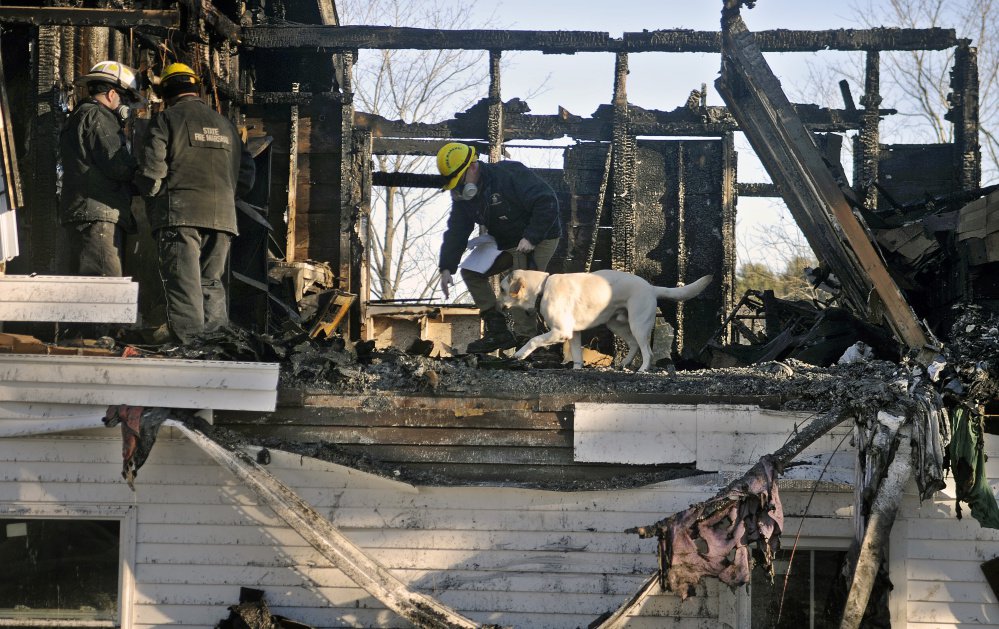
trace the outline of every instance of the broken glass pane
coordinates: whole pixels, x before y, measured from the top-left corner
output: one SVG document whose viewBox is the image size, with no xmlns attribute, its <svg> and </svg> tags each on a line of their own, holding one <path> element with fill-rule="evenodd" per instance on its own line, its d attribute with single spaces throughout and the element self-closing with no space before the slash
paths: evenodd
<svg viewBox="0 0 999 629">
<path fill-rule="evenodd" d="M 30 626 L 33 620 L 69 619 L 74 620 L 114 620 L 117 616 L 118 603 L 119 545 L 120 523 L 115 520 L 24 519 L 0 519 L 0 566 L 5 567 L 0 573 L 0 618 L 15 618 Z"/>
</svg>

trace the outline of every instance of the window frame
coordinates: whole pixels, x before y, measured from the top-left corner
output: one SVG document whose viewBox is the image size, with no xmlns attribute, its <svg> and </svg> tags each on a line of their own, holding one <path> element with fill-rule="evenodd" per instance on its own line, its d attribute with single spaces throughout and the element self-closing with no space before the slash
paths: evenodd
<svg viewBox="0 0 999 629">
<path fill-rule="evenodd" d="M 722 584 L 719 590 L 719 626 L 735 629 L 752 629 L 752 601 L 751 582 L 734 590 Z M 798 539 L 796 552 L 819 551 L 848 552 L 851 544 L 851 540 L 836 538 L 809 539 L 804 537 Z M 782 546 L 783 550 L 791 547 L 783 545 L 786 542 L 793 545 L 793 537 L 782 536 Z"/>
<path fill-rule="evenodd" d="M 135 594 L 135 546 L 137 522 L 137 506 L 121 504 L 101 505 L 89 504 L 21 503 L 1 503 L 0 508 L 0 520 L 12 519 L 65 520 L 115 520 L 119 521 L 118 578 L 118 621 L 59 619 L 55 620 L 12 618 L 0 618 L 0 627 L 28 626 L 49 627 L 105 627 L 131 629 L 134 623 L 133 613 Z"/>
</svg>

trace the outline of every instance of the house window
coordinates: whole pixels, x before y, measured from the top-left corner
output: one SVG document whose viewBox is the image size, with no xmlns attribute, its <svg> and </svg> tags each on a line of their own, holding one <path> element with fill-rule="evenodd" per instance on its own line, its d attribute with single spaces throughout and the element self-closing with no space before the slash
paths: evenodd
<svg viewBox="0 0 999 629">
<path fill-rule="evenodd" d="M 753 629 L 823 629 L 837 626 L 826 614 L 826 601 L 838 576 L 841 563 L 846 555 L 844 551 L 824 550 L 806 550 L 798 548 L 794 553 L 792 562 L 790 548 L 779 551 L 774 561 L 774 578 L 772 586 L 763 571 L 758 568 L 754 569 L 751 585 L 751 609 Z M 790 578 L 786 577 L 790 566 Z"/>
<path fill-rule="evenodd" d="M 14 518 L 2 517 L 0 521 L 0 605 L 0 627 L 38 627 L 115 626 L 118 620 L 121 520 L 75 519 Z"/>
</svg>

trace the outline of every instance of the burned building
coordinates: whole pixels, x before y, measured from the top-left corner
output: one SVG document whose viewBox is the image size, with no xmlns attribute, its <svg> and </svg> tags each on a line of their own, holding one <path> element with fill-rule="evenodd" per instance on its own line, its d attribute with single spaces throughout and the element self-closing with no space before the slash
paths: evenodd
<svg viewBox="0 0 999 629">
<path fill-rule="evenodd" d="M 7 626 L 214 626 L 219 622 L 287 626 L 750 627 L 842 617 L 844 626 L 995 625 L 998 552 L 985 406 L 995 398 L 992 193 L 980 187 L 976 49 L 947 29 L 750 32 L 736 2 L 726 3 L 720 32 L 677 30 L 633 33 L 433 30 L 339 24 L 334 2 L 220 2 L 185 0 L 120 6 L 0 6 L 3 82 L 4 213 L 0 214 L 0 243 L 6 258 L 0 428 L 0 558 L 0 624 Z M 560 168 L 542 172 L 558 193 L 569 234 L 553 263 L 556 273 L 618 268 L 670 286 L 711 272 L 716 280 L 706 294 L 662 313 L 676 332 L 676 360 L 727 367 L 647 374 L 549 369 L 474 356 L 430 358 L 410 349 L 414 340 L 451 344 L 461 308 L 408 303 L 388 313 L 411 324 L 404 347 L 372 349 L 373 305 L 367 298 L 364 225 L 374 185 L 438 186 L 434 176 L 373 171 L 372 154 L 432 155 L 448 138 L 468 139 L 497 161 L 507 141 L 572 138 Z M 57 207 L 60 123 L 73 102 L 72 79 L 104 57 L 131 64 L 151 79 L 170 60 L 198 68 L 210 103 L 244 130 L 260 175 L 241 212 L 228 278 L 235 329 L 211 334 L 192 347 L 66 345 L 57 336 L 64 323 L 157 321 L 157 282 L 147 226 L 131 241 L 127 278 L 61 278 Z M 351 66 L 363 51 L 395 48 L 488 50 L 490 82 L 474 107 L 433 124 L 405 124 L 356 109 Z M 782 196 L 837 289 L 835 308 L 743 299 L 734 290 L 736 199 L 750 194 Z M 880 139 L 879 53 L 891 50 L 952 50 L 951 144 L 885 146 Z M 533 114 L 522 100 L 500 93 L 500 59 L 512 50 L 615 55 L 608 102 L 590 116 Z M 628 58 L 649 52 L 720 53 L 722 105 L 708 105 L 705 89 L 674 109 L 643 108 L 627 100 Z M 864 51 L 867 71 L 860 107 L 847 95 L 842 110 L 789 102 L 761 52 Z M 735 132 L 745 132 L 774 182 L 772 186 L 738 182 Z M 856 339 L 868 339 L 881 360 L 829 366 Z M 852 187 L 845 183 L 840 147 L 844 132 L 857 131 Z M 754 330 L 740 311 L 748 303 L 767 328 Z M 943 474 L 945 446 L 953 475 Z"/>
</svg>

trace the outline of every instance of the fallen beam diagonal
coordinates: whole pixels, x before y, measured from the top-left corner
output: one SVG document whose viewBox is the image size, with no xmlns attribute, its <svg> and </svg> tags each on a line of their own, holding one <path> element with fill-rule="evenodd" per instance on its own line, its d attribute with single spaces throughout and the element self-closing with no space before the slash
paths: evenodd
<svg viewBox="0 0 999 629">
<path fill-rule="evenodd" d="M 292 490 L 242 453 L 230 451 L 201 433 L 176 420 L 168 420 L 164 423 L 179 430 L 218 463 L 230 471 L 312 546 L 356 583 L 395 612 L 420 627 L 429 628 L 476 628 L 481 626 L 428 596 L 412 591 L 386 568 L 366 554 L 312 507 L 303 500 Z"/>
<path fill-rule="evenodd" d="M 848 302 L 860 313 L 868 313 L 868 293 L 872 287 L 884 305 L 886 317 L 896 335 L 910 348 L 922 349 L 928 343 L 928 336 L 891 276 L 863 226 L 858 220 L 809 133 L 787 98 L 740 15 L 735 0 L 728 0 L 734 7 L 723 11 L 723 44 L 722 73 L 715 85 L 786 201 L 788 207 L 809 243 L 823 262 L 829 265 L 843 285 Z"/>
</svg>

